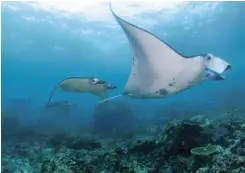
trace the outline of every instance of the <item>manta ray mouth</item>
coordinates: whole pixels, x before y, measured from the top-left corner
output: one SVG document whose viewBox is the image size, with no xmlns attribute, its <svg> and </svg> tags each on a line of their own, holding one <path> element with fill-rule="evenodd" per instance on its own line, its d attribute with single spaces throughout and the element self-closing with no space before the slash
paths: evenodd
<svg viewBox="0 0 245 173">
<path fill-rule="evenodd" d="M 224 72 L 229 70 L 229 68 L 230 70 L 232 66 L 231 65 L 227 65 L 227 66 L 224 70 Z"/>
<path fill-rule="evenodd" d="M 223 73 L 231 69 L 232 66 L 230 65 L 226 65 L 228 66 L 224 69 Z M 222 79 L 220 80 L 224 80 L 226 76 L 223 74 L 221 75 L 220 75 Z"/>
</svg>

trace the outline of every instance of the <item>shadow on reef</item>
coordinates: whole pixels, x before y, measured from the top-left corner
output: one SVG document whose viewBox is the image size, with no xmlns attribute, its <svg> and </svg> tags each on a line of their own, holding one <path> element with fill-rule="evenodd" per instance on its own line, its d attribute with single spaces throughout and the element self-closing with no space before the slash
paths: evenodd
<svg viewBox="0 0 245 173">
<path fill-rule="evenodd" d="M 92 128 L 95 133 L 102 135 L 116 137 L 126 135 L 133 132 L 135 128 L 137 123 L 137 119 L 134 115 L 130 109 L 126 104 L 122 103 L 110 102 L 106 102 L 108 103 L 100 104 L 98 105 L 95 110 L 93 116 Z"/>
</svg>

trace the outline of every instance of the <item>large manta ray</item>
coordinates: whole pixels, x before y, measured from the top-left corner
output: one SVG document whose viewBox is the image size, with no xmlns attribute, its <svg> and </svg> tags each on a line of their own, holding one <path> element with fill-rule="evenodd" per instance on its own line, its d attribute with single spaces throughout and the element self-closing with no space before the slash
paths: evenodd
<svg viewBox="0 0 245 173">
<path fill-rule="evenodd" d="M 221 74 L 231 68 L 231 65 L 225 61 L 211 54 L 203 54 L 196 56 L 183 56 L 166 43 L 151 33 L 124 20 L 116 15 L 113 11 L 110 4 L 110 9 L 114 17 L 123 30 L 127 37 L 130 45 L 133 59 L 130 75 L 124 89 L 123 93 L 119 95 L 100 101 L 103 102 L 115 98 L 115 97 L 126 96 L 137 98 L 163 98 L 179 92 L 191 87 L 205 80 L 224 80 L 223 76 Z"/>
</svg>

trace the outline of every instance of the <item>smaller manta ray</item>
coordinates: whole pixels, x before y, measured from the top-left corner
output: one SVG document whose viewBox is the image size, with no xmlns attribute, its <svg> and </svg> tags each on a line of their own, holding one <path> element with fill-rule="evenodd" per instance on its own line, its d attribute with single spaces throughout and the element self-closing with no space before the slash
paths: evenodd
<svg viewBox="0 0 245 173">
<path fill-rule="evenodd" d="M 117 87 L 107 83 L 107 82 L 94 77 L 72 77 L 64 79 L 56 84 L 52 91 L 48 101 L 47 106 L 49 106 L 51 101 L 51 99 L 57 87 L 59 87 L 63 90 L 69 92 L 80 93 L 84 93 L 86 92 L 91 93 L 101 98 L 101 99 L 105 99 L 107 98 L 106 91 L 110 89 L 114 89 L 117 88 Z"/>
<path fill-rule="evenodd" d="M 222 80 L 225 78 L 220 74 L 232 67 L 225 61 L 211 54 L 205 54 L 194 56 L 183 56 L 166 43 L 153 34 L 130 23 L 117 16 L 113 11 L 110 3 L 110 9 L 114 17 L 123 30 L 129 42 L 133 58 L 133 61 L 131 69 L 131 73 L 125 86 L 122 94 L 100 101 L 100 103 L 121 96 L 129 96 L 129 97 L 145 99 L 152 98 L 163 98 L 177 93 L 193 86 L 205 80 Z"/>
</svg>

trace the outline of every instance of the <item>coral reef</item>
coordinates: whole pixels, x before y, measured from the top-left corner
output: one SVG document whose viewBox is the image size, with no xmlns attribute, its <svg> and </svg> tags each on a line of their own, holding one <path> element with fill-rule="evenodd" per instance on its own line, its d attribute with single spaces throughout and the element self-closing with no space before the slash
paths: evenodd
<svg viewBox="0 0 245 173">
<path fill-rule="evenodd" d="M 245 172 L 245 129 L 244 121 L 233 117 L 216 120 L 210 120 L 206 119 L 201 116 L 195 116 L 187 119 L 175 120 L 166 124 L 161 126 L 157 125 L 138 130 L 136 126 L 137 121 L 127 106 L 123 105 L 105 105 L 96 110 L 92 124 L 94 131 L 84 131 L 77 135 L 71 134 L 66 132 L 46 133 L 35 131 L 31 132 L 32 127 L 22 129 L 21 138 L 19 130 L 2 140 L 2 172 L 5 173 L 228 173 L 238 173 Z M 120 120 L 131 128 L 128 132 L 126 128 L 118 127 L 116 121 Z M 127 137 L 123 136 L 114 138 L 115 133 L 119 136 L 126 132 L 132 134 Z M 18 123 L 13 118 L 13 123 Z M 103 109 L 104 113 L 100 113 Z"/>
<path fill-rule="evenodd" d="M 198 147 L 191 149 L 191 153 L 195 155 L 207 156 L 212 154 L 216 152 L 218 150 L 218 146 L 209 144 L 207 146 L 203 147 Z"/>
</svg>

